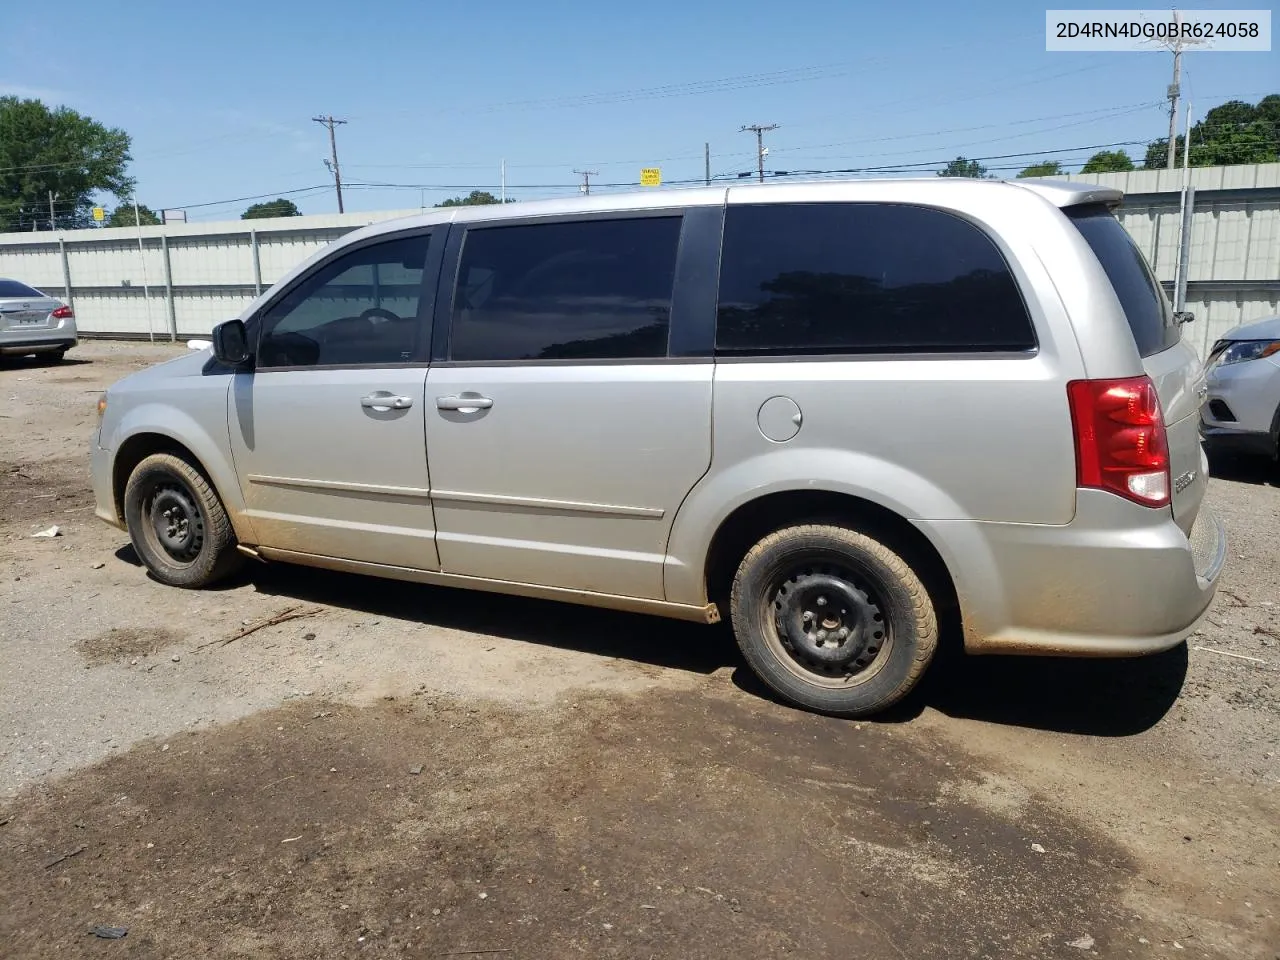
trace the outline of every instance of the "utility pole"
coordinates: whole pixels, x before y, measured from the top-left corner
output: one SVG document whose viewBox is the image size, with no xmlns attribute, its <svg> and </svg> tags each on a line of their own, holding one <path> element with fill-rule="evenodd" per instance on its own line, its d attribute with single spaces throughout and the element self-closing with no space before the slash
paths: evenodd
<svg viewBox="0 0 1280 960">
<path fill-rule="evenodd" d="M 711 181 L 710 164 L 709 142 L 704 142 L 704 169 L 705 185 L 709 186 Z"/>
<path fill-rule="evenodd" d="M 583 183 L 582 192 L 589 197 L 590 191 L 590 176 L 598 176 L 598 172 L 589 170 L 579 170 L 575 169 L 574 173 L 583 177 Z"/>
<path fill-rule="evenodd" d="M 336 146 L 335 126 L 347 123 L 345 119 L 337 119 L 330 115 L 311 118 L 328 129 L 331 148 L 331 164 L 333 173 L 339 213 L 343 213 L 344 209 L 340 171 Z"/>
<path fill-rule="evenodd" d="M 748 125 L 741 127 L 741 132 L 755 132 L 757 143 L 758 176 L 759 182 L 764 183 L 764 159 L 766 152 L 763 143 L 763 134 L 777 129 L 779 125 L 775 123 L 767 125 Z"/>
<path fill-rule="evenodd" d="M 1176 165 L 1176 144 L 1178 112 L 1180 93 L 1181 59 L 1184 47 L 1205 43 L 1205 38 L 1182 37 L 1180 27 L 1177 38 L 1163 43 L 1173 54 L 1173 75 L 1172 82 L 1167 89 L 1167 95 L 1169 102 L 1169 131 L 1166 169 L 1174 169 Z M 1189 151 L 1189 137 L 1190 131 L 1189 126 L 1184 135 L 1184 150 Z M 1176 9 L 1173 11 L 1175 24 L 1181 24 L 1181 14 Z"/>
<path fill-rule="evenodd" d="M 1182 45 L 1181 37 L 1173 45 L 1173 79 L 1167 91 L 1169 102 L 1169 129 L 1167 153 L 1167 169 L 1174 169 L 1176 156 L 1177 113 L 1179 104 Z M 1180 22 L 1178 13 L 1174 10 L 1175 22 Z"/>
<path fill-rule="evenodd" d="M 56 230 L 55 205 L 54 200 L 60 195 L 51 190 L 48 193 L 49 201 L 50 223 L 51 231 Z"/>
<path fill-rule="evenodd" d="M 152 323 L 147 265 L 142 235 L 139 206 L 135 196 L 131 198 L 135 217 L 141 272 L 143 282 L 144 306 L 148 330 L 149 340 L 154 343 L 154 331 Z"/>
</svg>

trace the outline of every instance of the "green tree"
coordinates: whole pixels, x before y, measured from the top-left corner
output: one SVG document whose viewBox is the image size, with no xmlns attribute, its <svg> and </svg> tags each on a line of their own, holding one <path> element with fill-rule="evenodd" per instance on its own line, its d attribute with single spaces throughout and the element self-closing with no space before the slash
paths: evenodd
<svg viewBox="0 0 1280 960">
<path fill-rule="evenodd" d="M 300 210 L 293 201 L 283 198 L 279 198 L 272 201 L 256 203 L 249 207 L 242 215 L 241 219 L 258 219 L 280 217 L 293 217 L 302 215 Z"/>
<path fill-rule="evenodd" d="M 1229 165 L 1276 162 L 1280 160 L 1280 95 L 1271 94 L 1255 105 L 1237 100 L 1229 101 L 1209 110 L 1203 119 L 1192 126 L 1190 133 L 1190 151 L 1189 162 L 1191 166 Z M 1168 139 L 1164 138 L 1148 144 L 1144 160 L 1143 169 L 1161 169 L 1167 167 Z M 1184 138 L 1180 136 L 1175 141 L 1175 165 L 1179 165 L 1183 159 Z"/>
<path fill-rule="evenodd" d="M 34 225 L 49 226 L 49 193 L 55 194 L 55 226 L 64 227 L 89 224 L 93 193 L 102 191 L 120 198 L 130 195 L 135 182 L 128 175 L 130 137 L 122 130 L 108 127 L 65 106 L 51 109 L 39 100 L 0 95 L 0 231 L 30 229 Z"/>
<path fill-rule="evenodd" d="M 937 172 L 937 177 L 982 178 L 990 178 L 986 167 L 973 160 L 968 160 L 963 157 L 958 157 L 946 165 L 943 170 Z"/>
<path fill-rule="evenodd" d="M 159 216 L 146 206 L 139 204 L 137 208 L 137 216 L 135 220 L 135 211 L 132 202 L 115 207 L 105 224 L 110 227 L 129 227 L 157 225 L 162 222 Z"/>
<path fill-rule="evenodd" d="M 1086 163 L 1080 172 L 1085 173 L 1126 172 L 1135 169 L 1133 161 L 1124 150 L 1104 151 L 1096 152 Z"/>
<path fill-rule="evenodd" d="M 1058 161 L 1050 161 L 1046 160 L 1030 165 L 1017 174 L 1017 178 L 1059 176 L 1063 175 L 1067 172 Z"/>
<path fill-rule="evenodd" d="M 1167 168 L 1167 138 L 1149 142 L 1146 149 L 1141 169 L 1148 170 Z M 1175 159 L 1177 163 L 1181 163 L 1181 159 L 1183 155 L 1184 137 L 1178 134 L 1175 142 L 1176 146 Z"/>
<path fill-rule="evenodd" d="M 434 206 L 438 207 L 449 207 L 497 204 L 502 202 L 489 191 L 473 190 L 465 197 L 456 197 L 448 199 Z"/>
</svg>

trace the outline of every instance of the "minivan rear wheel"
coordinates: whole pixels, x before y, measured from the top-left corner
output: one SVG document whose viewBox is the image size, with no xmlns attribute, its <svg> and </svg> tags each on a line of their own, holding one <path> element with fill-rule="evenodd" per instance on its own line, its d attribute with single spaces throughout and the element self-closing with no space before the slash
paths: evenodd
<svg viewBox="0 0 1280 960">
<path fill-rule="evenodd" d="M 169 454 L 155 454 L 145 458 L 135 467 L 126 485 L 124 503 L 126 525 L 136 552 L 155 578 L 168 585 L 193 589 L 213 584 L 234 572 L 242 562 L 227 513 L 217 494 L 202 474 L 184 458 Z"/>
<path fill-rule="evenodd" d="M 906 696 L 922 676 L 937 648 L 938 624 L 932 601 L 923 583 L 905 560 L 884 543 L 850 528 L 832 525 L 808 524 L 781 529 L 760 540 L 742 560 L 732 586 L 731 609 L 734 632 L 743 655 L 760 678 L 783 699 L 804 708 L 842 717 L 868 716 L 884 709 Z"/>
</svg>

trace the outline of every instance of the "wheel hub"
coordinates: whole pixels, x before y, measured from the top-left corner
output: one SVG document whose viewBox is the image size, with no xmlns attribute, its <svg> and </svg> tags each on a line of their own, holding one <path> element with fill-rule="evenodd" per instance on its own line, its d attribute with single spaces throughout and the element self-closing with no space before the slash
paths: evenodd
<svg viewBox="0 0 1280 960">
<path fill-rule="evenodd" d="M 198 508 L 184 491 L 166 486 L 157 491 L 152 500 L 150 511 L 152 526 L 159 544 L 170 556 L 181 561 L 188 561 L 198 555 L 203 539 L 203 526 Z"/>
<path fill-rule="evenodd" d="M 871 662 L 883 643 L 884 627 L 882 615 L 867 594 L 843 578 L 826 571 L 803 571 L 789 579 L 779 588 L 774 601 L 775 621 L 780 638 L 795 657 L 807 666 L 827 672 L 850 673 L 861 669 Z"/>
</svg>

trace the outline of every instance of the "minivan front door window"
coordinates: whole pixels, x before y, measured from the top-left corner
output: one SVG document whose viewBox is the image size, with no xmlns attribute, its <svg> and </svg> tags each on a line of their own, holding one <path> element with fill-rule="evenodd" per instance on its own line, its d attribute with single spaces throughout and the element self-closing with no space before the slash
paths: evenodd
<svg viewBox="0 0 1280 960">
<path fill-rule="evenodd" d="M 418 311 L 428 236 L 418 234 L 360 248 L 338 258 L 309 277 L 269 308 L 263 318 L 257 365 L 261 368 L 310 366 L 389 364 L 407 362 L 415 358 L 421 332 Z"/>
</svg>

